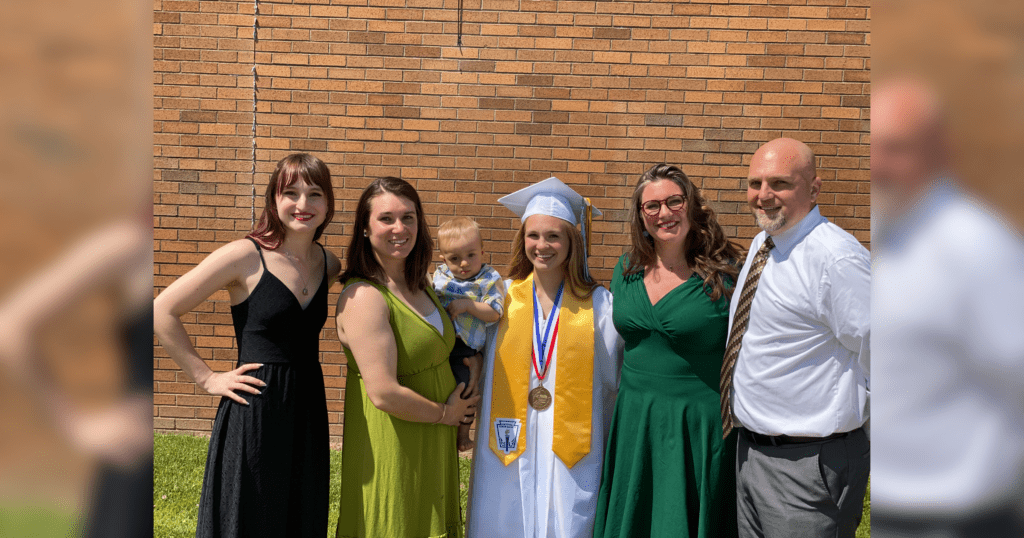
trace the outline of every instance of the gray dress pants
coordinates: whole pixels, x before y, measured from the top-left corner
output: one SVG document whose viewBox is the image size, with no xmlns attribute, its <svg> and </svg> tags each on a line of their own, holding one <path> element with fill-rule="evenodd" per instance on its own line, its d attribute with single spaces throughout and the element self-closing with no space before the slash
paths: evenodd
<svg viewBox="0 0 1024 538">
<path fill-rule="evenodd" d="M 853 538 L 860 519 L 870 468 L 869 441 L 863 429 L 858 429 L 846 436 L 830 440 L 772 446 L 755 444 L 748 439 L 745 431 L 739 431 L 736 467 L 739 538 Z"/>
</svg>

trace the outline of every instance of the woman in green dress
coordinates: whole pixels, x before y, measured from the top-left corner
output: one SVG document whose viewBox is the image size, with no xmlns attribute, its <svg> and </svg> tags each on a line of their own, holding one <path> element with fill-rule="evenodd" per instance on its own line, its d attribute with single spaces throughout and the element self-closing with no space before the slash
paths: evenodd
<svg viewBox="0 0 1024 538">
<path fill-rule="evenodd" d="M 337 329 L 348 361 L 339 517 L 336 536 L 381 538 L 432 537 L 461 538 L 462 534 L 455 427 L 473 413 L 480 396 L 460 397 L 464 384 L 456 385 L 448 360 L 455 338 L 454 328 L 425 276 L 434 250 L 418 194 L 410 184 L 398 178 L 387 177 L 374 180 L 363 192 L 356 209 L 353 235 L 347 254 L 347 269 L 340 279 L 346 284 L 338 300 Z"/>
<path fill-rule="evenodd" d="M 678 167 L 660 164 L 643 173 L 636 187 L 631 204 L 631 249 L 618 260 L 611 285 L 614 325 L 625 341 L 625 356 L 600 487 L 595 537 L 729 538 L 737 535 L 734 474 L 735 434 L 722 438 L 719 380 L 728 331 L 729 300 L 741 260 L 739 248 L 727 238 L 700 193 Z"/>
</svg>

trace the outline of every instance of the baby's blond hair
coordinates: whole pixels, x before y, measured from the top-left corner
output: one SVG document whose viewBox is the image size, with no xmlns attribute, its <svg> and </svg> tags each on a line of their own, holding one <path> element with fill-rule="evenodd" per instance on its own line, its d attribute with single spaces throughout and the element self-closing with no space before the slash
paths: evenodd
<svg viewBox="0 0 1024 538">
<path fill-rule="evenodd" d="M 443 223 L 438 230 L 438 245 L 440 250 L 444 251 L 454 241 L 468 237 L 471 233 L 475 233 L 479 238 L 480 230 L 478 223 L 474 220 L 468 217 L 457 217 Z"/>
</svg>

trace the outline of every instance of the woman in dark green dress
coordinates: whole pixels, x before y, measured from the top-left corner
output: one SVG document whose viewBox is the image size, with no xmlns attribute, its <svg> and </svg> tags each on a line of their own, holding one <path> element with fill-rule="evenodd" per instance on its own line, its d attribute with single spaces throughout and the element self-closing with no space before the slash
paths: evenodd
<svg viewBox="0 0 1024 538">
<path fill-rule="evenodd" d="M 735 497 L 735 434 L 722 438 L 719 380 L 728 331 L 728 304 L 741 261 L 738 247 L 728 240 L 699 191 L 678 167 L 659 164 L 642 175 L 631 200 L 631 249 L 618 260 L 611 285 L 614 325 L 625 341 L 625 356 L 600 487 L 595 537 L 702 537 L 727 538 L 737 536 Z"/>
</svg>

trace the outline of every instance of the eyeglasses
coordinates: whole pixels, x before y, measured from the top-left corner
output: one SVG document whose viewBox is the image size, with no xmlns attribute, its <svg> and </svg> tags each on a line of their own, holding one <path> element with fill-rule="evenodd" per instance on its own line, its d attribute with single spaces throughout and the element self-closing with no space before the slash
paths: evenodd
<svg viewBox="0 0 1024 538">
<path fill-rule="evenodd" d="M 680 195 L 675 195 L 663 200 L 650 200 L 642 204 L 641 208 L 648 216 L 657 216 L 660 212 L 663 203 L 671 212 L 676 212 L 682 209 L 685 203 L 684 197 Z"/>
</svg>

